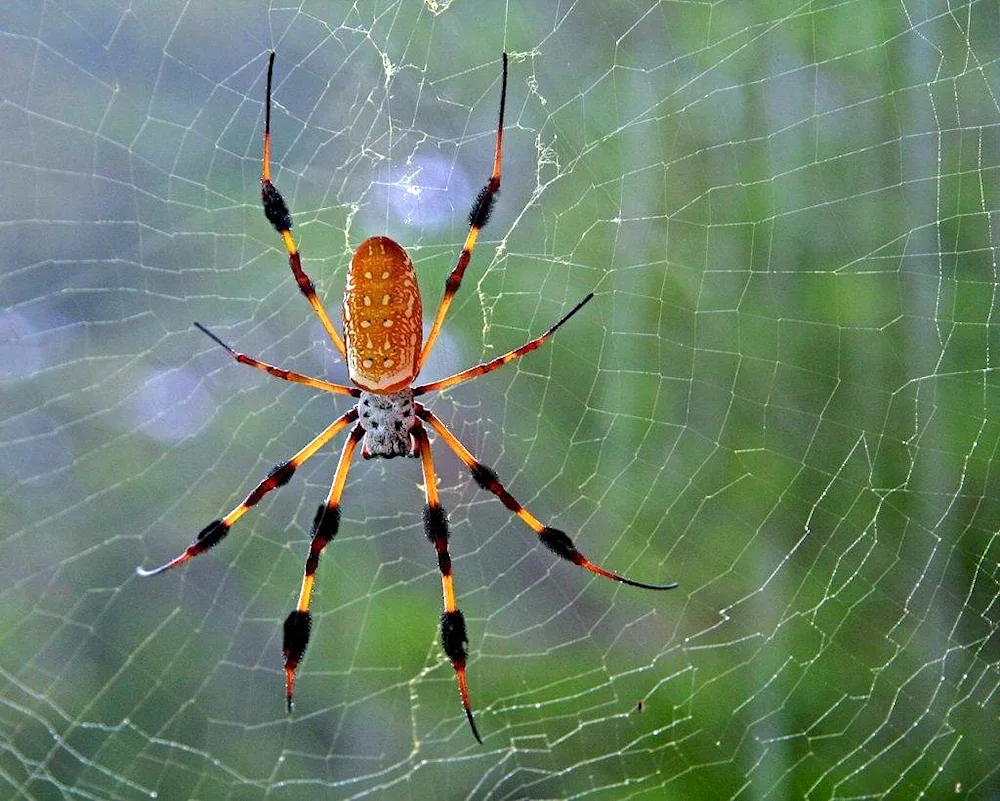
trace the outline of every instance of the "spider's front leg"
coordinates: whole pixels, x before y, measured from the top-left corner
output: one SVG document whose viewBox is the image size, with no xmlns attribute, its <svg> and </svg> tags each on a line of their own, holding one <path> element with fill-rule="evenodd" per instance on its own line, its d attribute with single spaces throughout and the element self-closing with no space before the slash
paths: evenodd
<svg viewBox="0 0 1000 801">
<path fill-rule="evenodd" d="M 449 533 L 446 513 L 440 504 L 429 440 L 423 426 L 418 423 L 413 429 L 413 436 L 422 464 L 427 505 L 424 511 L 425 534 L 435 548 L 442 582 L 444 605 L 440 626 L 442 648 L 449 659 L 455 672 L 461 701 L 474 737 L 481 745 L 482 741 L 473 718 L 466 682 L 467 636 L 464 615 L 458 607 L 454 587 L 451 558 L 448 549 Z"/>
<path fill-rule="evenodd" d="M 225 516 L 213 521 L 202 529 L 182 553 L 168 562 L 154 569 L 136 568 L 136 574 L 145 577 L 159 574 L 183 564 L 189 560 L 210 550 L 227 536 L 229 530 L 247 511 L 258 503 L 269 492 L 288 483 L 297 469 L 343 429 L 358 419 L 357 409 L 351 409 L 336 420 L 290 459 L 277 465 L 268 474 L 246 497 L 243 501 Z"/>
<path fill-rule="evenodd" d="M 307 647 L 311 628 L 311 615 L 309 611 L 316 573 L 321 553 L 338 532 L 340 517 L 340 500 L 348 475 L 351 459 L 358 443 L 365 433 L 360 423 L 354 427 L 343 448 L 326 502 L 318 507 L 312 527 L 310 549 L 306 560 L 299 599 L 296 607 L 285 620 L 283 634 L 283 652 L 285 663 L 286 704 L 288 711 L 292 711 L 295 673 Z"/>
<path fill-rule="evenodd" d="M 537 534 L 541 543 L 550 551 L 561 558 L 602 577 L 636 587 L 653 590 L 669 590 L 678 587 L 677 583 L 653 584 L 634 580 L 604 568 L 589 560 L 578 550 L 570 537 L 563 531 L 543 524 L 518 502 L 505 488 L 494 471 L 479 461 L 458 439 L 433 412 L 418 404 L 416 413 L 419 419 L 430 425 L 442 438 L 448 446 L 462 461 L 470 471 L 473 478 L 480 487 L 491 492 L 512 512 Z"/>
</svg>

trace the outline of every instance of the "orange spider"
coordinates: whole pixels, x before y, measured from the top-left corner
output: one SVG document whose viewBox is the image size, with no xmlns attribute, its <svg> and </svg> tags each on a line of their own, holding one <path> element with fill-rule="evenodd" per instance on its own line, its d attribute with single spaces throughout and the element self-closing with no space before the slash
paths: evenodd
<svg viewBox="0 0 1000 801">
<path fill-rule="evenodd" d="M 298 603 L 284 622 L 283 650 L 287 709 L 291 712 L 295 673 L 307 646 L 311 626 L 310 603 L 320 555 L 339 530 L 341 498 L 354 452 L 361 441 L 363 458 L 409 456 L 421 458 L 426 498 L 424 524 L 426 536 L 434 545 L 443 586 L 444 606 L 440 627 L 442 646 L 456 673 L 461 702 L 476 741 L 482 742 L 473 717 L 466 684 L 467 637 L 464 617 L 457 604 L 452 575 L 447 516 L 440 503 L 426 426 L 430 426 L 470 471 L 478 486 L 491 492 L 538 535 L 540 542 L 556 555 L 598 575 L 630 585 L 655 590 L 673 589 L 677 584 L 650 584 L 634 581 L 596 565 L 581 554 L 565 532 L 542 524 L 508 493 L 493 470 L 477 460 L 436 415 L 413 398 L 459 384 L 492 371 L 536 349 L 594 296 L 590 293 L 542 335 L 494 359 L 439 380 L 414 386 L 414 381 L 426 361 L 471 258 L 479 232 L 486 225 L 500 184 L 504 111 L 507 82 L 507 53 L 503 54 L 502 87 L 492 175 L 475 200 L 469 216 L 470 229 L 455 267 L 446 280 L 444 294 L 426 340 L 422 344 L 422 305 L 411 258 L 399 244 L 384 236 L 369 237 L 356 249 L 349 269 L 342 309 L 343 341 L 315 293 L 314 284 L 301 268 L 300 256 L 291 232 L 292 220 L 287 205 L 270 178 L 270 115 L 274 52 L 268 63 L 262 178 L 262 199 L 265 216 L 282 237 L 295 280 L 346 363 L 352 386 L 342 386 L 270 365 L 234 350 L 201 324 L 194 324 L 238 361 L 284 380 L 355 398 L 358 402 L 288 460 L 274 467 L 238 506 L 225 516 L 208 524 L 179 556 L 155 569 L 136 568 L 141 577 L 163 573 L 216 546 L 227 534 L 231 526 L 270 491 L 287 483 L 296 469 L 345 428 L 351 427 L 328 496 L 315 515 Z"/>
</svg>

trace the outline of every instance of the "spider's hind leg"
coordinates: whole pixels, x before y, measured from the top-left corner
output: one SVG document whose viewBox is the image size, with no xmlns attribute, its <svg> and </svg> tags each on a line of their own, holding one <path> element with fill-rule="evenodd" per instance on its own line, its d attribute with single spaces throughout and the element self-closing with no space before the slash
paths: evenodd
<svg viewBox="0 0 1000 801">
<path fill-rule="evenodd" d="M 334 327 L 322 303 L 317 296 L 314 283 L 303 270 L 301 264 L 301 257 L 291 231 L 292 219 L 287 203 L 271 180 L 271 103 L 273 70 L 275 54 L 271 52 L 268 63 L 261 182 L 261 198 L 264 215 L 281 237 L 288 256 L 289 265 L 300 291 L 305 297 L 319 319 L 340 355 L 346 359 L 346 348 L 343 340 Z"/>
</svg>

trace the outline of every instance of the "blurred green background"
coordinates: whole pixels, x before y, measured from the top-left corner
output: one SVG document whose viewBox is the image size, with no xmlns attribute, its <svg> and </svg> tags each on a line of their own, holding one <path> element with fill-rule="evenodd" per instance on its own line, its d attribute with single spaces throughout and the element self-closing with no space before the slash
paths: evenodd
<svg viewBox="0 0 1000 801">
<path fill-rule="evenodd" d="M 1000 21 L 995 3 L 412 3 L 140 3 L 10 3 L 0 9 L 0 238 L 0 468 L 6 478 L 0 499 L 0 796 L 11 798 L 745 798 L 998 797 L 998 556 L 1000 121 Z M 536 336 L 591 289 L 596 299 L 537 354 L 427 402 L 541 520 L 571 532 L 588 557 L 641 580 L 681 583 L 667 595 L 614 585 L 555 560 L 491 495 L 478 491 L 445 447 L 436 448 L 460 600 L 470 628 L 469 687 L 484 745 L 472 741 L 437 636 L 440 588 L 433 552 L 422 535 L 419 465 L 405 461 L 355 464 L 345 493 L 343 526 L 320 567 L 313 634 L 290 718 L 283 710 L 280 624 L 296 599 L 313 511 L 327 491 L 338 448 L 328 448 L 242 520 L 216 551 L 155 580 L 134 577 L 134 566 L 161 564 L 348 405 L 238 366 L 190 325 L 197 319 L 251 355 L 340 382 L 345 372 L 298 292 L 258 202 L 266 51 L 276 48 L 274 177 L 292 207 L 305 265 L 336 318 L 349 253 L 366 235 L 388 233 L 411 250 L 430 317 L 466 232 L 466 211 L 489 171 L 503 49 L 512 54 L 502 195 L 424 377 L 445 376 Z"/>
</svg>

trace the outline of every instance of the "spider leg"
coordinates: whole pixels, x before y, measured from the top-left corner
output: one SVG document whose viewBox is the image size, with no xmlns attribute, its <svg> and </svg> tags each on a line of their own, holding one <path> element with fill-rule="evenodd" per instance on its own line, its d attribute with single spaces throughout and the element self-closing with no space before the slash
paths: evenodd
<svg viewBox="0 0 1000 801">
<path fill-rule="evenodd" d="M 430 445 L 424 426 L 418 424 L 411 431 L 421 458 L 427 504 L 424 511 L 425 534 L 435 547 L 442 582 L 444 611 L 441 617 L 441 640 L 443 649 L 451 662 L 456 675 L 460 698 L 475 740 L 482 744 L 473 716 L 469 700 L 466 680 L 467 638 L 464 616 L 457 606 L 452 574 L 451 559 L 448 549 L 449 532 L 446 512 L 440 505 Z"/>
<path fill-rule="evenodd" d="M 263 149 L 261 188 L 262 203 L 265 216 L 282 238 L 288 255 L 289 265 L 299 288 L 317 315 L 330 338 L 342 357 L 346 358 L 346 349 L 343 341 L 335 329 L 325 309 L 317 296 L 313 282 L 302 269 L 300 255 L 291 232 L 292 220 L 287 204 L 278 190 L 271 181 L 270 158 L 271 150 L 271 137 L 270 130 L 272 77 L 275 54 L 272 50 L 268 62 L 264 140 Z"/>
<path fill-rule="evenodd" d="M 629 585 L 652 590 L 669 590 L 679 586 L 674 582 L 663 584 L 652 584 L 633 580 L 598 566 L 578 551 L 569 536 L 563 531 L 544 525 L 526 510 L 504 487 L 493 470 L 480 462 L 470 452 L 431 411 L 417 404 L 416 411 L 418 418 L 427 422 L 444 440 L 449 447 L 470 470 L 475 481 L 482 488 L 488 490 L 498 497 L 505 506 L 513 512 L 538 535 L 541 543 L 558 556 L 598 575 Z"/>
<path fill-rule="evenodd" d="M 156 575 L 178 566 L 214 547 L 227 535 L 230 527 L 252 507 L 256 505 L 268 492 L 287 483 L 297 468 L 346 427 L 357 419 L 358 413 L 355 408 L 342 415 L 290 459 L 274 467 L 268 474 L 244 500 L 224 517 L 213 521 L 200 531 L 196 537 L 183 552 L 172 560 L 152 570 L 136 567 L 136 573 L 142 577 Z"/>
<path fill-rule="evenodd" d="M 195 321 L 194 325 L 211 339 L 226 350 L 237 362 L 251 366 L 268 374 L 280 379 L 309 386 L 323 391 L 356 397 L 360 397 L 360 391 L 356 388 L 335 384 L 292 371 L 276 367 L 237 351 L 227 344 L 206 327 Z"/>
<path fill-rule="evenodd" d="M 470 261 L 480 230 L 487 224 L 492 210 L 492 206 L 500 186 L 502 159 L 502 145 L 508 69 L 508 54 L 503 52 L 502 61 L 502 85 L 493 169 L 491 176 L 479 193 L 469 214 L 470 229 L 455 267 L 446 280 L 444 294 L 419 359 L 420 367 L 425 362 L 439 333 L 452 300 L 459 288 L 465 271 Z"/>
<path fill-rule="evenodd" d="M 322 551 L 337 534 L 340 520 L 340 500 L 346 481 L 352 457 L 358 443 L 365 433 L 362 427 L 358 424 L 352 431 L 343 447 L 332 484 L 326 502 L 318 507 L 312 527 L 310 549 L 307 557 L 297 607 L 286 618 L 283 631 L 283 654 L 285 662 L 286 709 L 291 712 L 293 705 L 293 696 L 295 672 L 307 646 L 311 625 L 311 615 L 309 610 L 316 572 Z"/>
<path fill-rule="evenodd" d="M 572 309 L 541 335 L 519 347 L 489 361 L 452 375 L 443 379 L 418 386 L 413 388 L 414 395 L 418 395 L 439 390 L 459 384 L 498 369 L 508 363 L 538 348 L 548 339 L 572 316 L 594 297 L 592 291 Z"/>
</svg>

